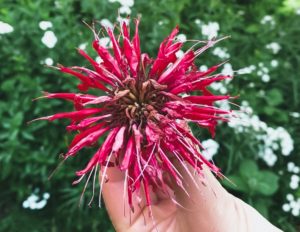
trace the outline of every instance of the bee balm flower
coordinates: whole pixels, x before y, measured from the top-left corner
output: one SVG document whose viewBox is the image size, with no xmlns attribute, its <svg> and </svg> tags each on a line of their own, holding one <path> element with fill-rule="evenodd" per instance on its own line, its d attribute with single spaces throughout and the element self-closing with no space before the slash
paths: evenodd
<svg viewBox="0 0 300 232">
<path fill-rule="evenodd" d="M 175 55 L 182 47 L 184 42 L 175 40 L 178 30 L 177 26 L 160 45 L 157 57 L 152 59 L 140 50 L 140 42 L 138 30 L 139 20 L 135 20 L 135 32 L 132 39 L 129 33 L 129 28 L 125 23 L 121 23 L 121 31 L 119 36 L 115 36 L 113 29 L 109 28 L 105 29 L 112 43 L 112 52 L 99 44 L 100 40 L 96 34 L 93 43 L 93 47 L 103 61 L 98 63 L 82 50 L 78 52 L 91 63 L 92 69 L 76 66 L 71 67 L 59 66 L 58 69 L 79 79 L 80 83 L 77 88 L 83 93 L 45 93 L 43 97 L 63 99 L 74 103 L 74 111 L 60 113 L 36 119 L 45 120 L 69 119 L 71 124 L 67 126 L 67 131 L 74 131 L 76 134 L 64 157 L 66 159 L 77 154 L 81 149 L 95 144 L 101 136 L 105 136 L 105 140 L 91 158 L 84 169 L 76 172 L 81 178 L 100 167 L 104 178 L 108 167 L 115 166 L 126 173 L 125 182 L 127 189 L 128 204 L 132 207 L 132 201 L 133 193 L 139 194 L 140 190 L 144 190 L 146 197 L 147 205 L 151 205 L 150 185 L 154 191 L 164 190 L 169 187 L 163 176 L 167 175 L 177 183 L 180 187 L 184 188 L 182 176 L 173 164 L 172 160 L 178 160 L 183 166 L 187 163 L 200 173 L 204 163 L 215 173 L 220 175 L 220 170 L 204 158 L 198 148 L 202 144 L 191 134 L 186 122 L 192 122 L 202 127 L 208 128 L 213 136 L 218 119 L 226 121 L 226 117 L 230 112 L 213 107 L 215 101 L 228 99 L 229 96 L 214 95 L 208 89 L 211 83 L 232 77 L 219 74 L 214 74 L 220 65 L 216 65 L 205 71 L 199 71 L 195 65 L 195 58 L 219 41 L 214 39 L 204 42 L 204 46 L 197 49 L 189 49 L 180 58 Z M 99 95 L 85 93 L 90 89 L 98 90 Z M 193 95 L 186 95 L 186 93 L 193 93 Z"/>
</svg>

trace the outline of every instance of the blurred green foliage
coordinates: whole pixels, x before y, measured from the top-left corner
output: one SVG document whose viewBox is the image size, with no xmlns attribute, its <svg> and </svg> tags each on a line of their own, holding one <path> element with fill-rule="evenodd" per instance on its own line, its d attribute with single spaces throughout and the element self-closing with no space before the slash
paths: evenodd
<svg viewBox="0 0 300 232">
<path fill-rule="evenodd" d="M 71 110 L 71 106 L 61 101 L 49 100 L 31 101 L 40 95 L 43 90 L 51 92 L 76 91 L 76 80 L 43 66 L 42 61 L 49 57 L 56 63 L 62 63 L 66 65 L 84 65 L 84 62 L 74 49 L 83 43 L 91 43 L 93 34 L 81 21 L 89 22 L 106 18 L 115 23 L 120 3 L 103 0 L 82 1 L 78 0 L 0 0 L 0 20 L 13 26 L 14 32 L 0 35 L 1 48 L 0 53 L 0 178 L 0 231 L 54 231 L 114 231 L 104 208 L 100 210 L 95 202 L 92 208 L 86 206 L 92 191 L 88 189 L 80 208 L 78 203 L 84 184 L 71 186 L 75 171 L 83 167 L 91 151 L 86 151 L 86 156 L 82 155 L 68 161 L 58 170 L 49 182 L 48 177 L 60 161 L 59 154 L 65 151 L 71 136 L 64 131 L 63 122 L 49 124 L 42 122 L 27 125 L 28 121 L 38 117 L 65 110 Z M 200 19 L 203 23 L 218 22 L 220 26 L 219 36 L 229 35 L 232 37 L 218 45 L 226 48 L 231 56 L 230 62 L 235 69 L 264 63 L 270 71 L 271 80 L 265 84 L 255 72 L 245 75 L 238 75 L 227 87 L 229 93 L 241 96 L 235 102 L 248 101 L 256 114 L 269 125 L 275 127 L 283 126 L 291 135 L 294 141 L 294 150 L 288 157 L 277 153 L 277 162 L 270 168 L 258 155 L 259 144 L 256 138 L 257 134 L 254 130 L 243 133 L 237 133 L 225 124 L 218 127 L 216 139 L 221 147 L 214 161 L 235 184 L 224 183 L 232 193 L 254 206 L 272 222 L 285 231 L 296 232 L 300 224 L 299 218 L 282 210 L 282 206 L 286 201 L 286 195 L 291 192 L 296 198 L 300 196 L 300 190 L 289 187 L 291 175 L 287 170 L 287 162 L 293 162 L 299 166 L 300 126 L 299 118 L 291 116 L 290 112 L 300 112 L 299 93 L 300 82 L 297 70 L 300 64 L 299 22 L 300 16 L 295 13 L 297 5 L 292 1 L 272 0 L 256 1 L 244 0 L 212 1 L 172 0 L 148 1 L 143 0 L 135 2 L 131 8 L 133 17 L 140 14 L 142 18 L 140 30 L 142 49 L 154 56 L 160 43 L 176 24 L 180 25 L 181 31 L 190 39 L 202 39 L 203 35 L 195 20 Z M 50 197 L 46 206 L 38 211 L 22 207 L 23 203 L 34 190 L 38 196 L 48 191 Z M 54 48 L 50 49 L 40 41 L 45 32 L 39 28 L 39 21 L 51 21 L 53 25 L 52 29 L 58 40 Z M 210 65 L 222 61 L 209 52 L 198 59 L 198 65 Z M 280 43 L 281 49 L 278 54 L 273 54 L 265 45 L 272 42 Z M 194 127 L 194 131 L 200 139 L 207 139 L 209 135 L 206 131 Z M 266 15 L 272 15 L 276 25 L 260 23 Z M 275 58 L 278 62 L 278 67 L 272 68 L 269 63 Z M 92 52 L 88 46 L 87 51 Z"/>
</svg>

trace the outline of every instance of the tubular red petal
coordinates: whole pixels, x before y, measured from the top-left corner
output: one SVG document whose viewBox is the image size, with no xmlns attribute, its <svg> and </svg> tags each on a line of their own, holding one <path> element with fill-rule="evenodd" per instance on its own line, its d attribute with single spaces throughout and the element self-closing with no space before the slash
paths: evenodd
<svg viewBox="0 0 300 232">
<path fill-rule="evenodd" d="M 116 136 L 115 139 L 114 143 L 112 147 L 112 151 L 115 153 L 118 153 L 121 148 L 123 147 L 124 143 L 124 136 L 126 128 L 126 126 L 122 126 L 124 127 L 121 127 Z"/>
<path fill-rule="evenodd" d="M 34 120 L 47 120 L 51 121 L 59 119 L 66 118 L 76 121 L 80 120 L 89 116 L 93 114 L 99 113 L 104 110 L 100 108 L 88 108 L 90 109 L 85 109 L 77 111 L 72 112 L 68 112 L 60 113 L 49 116 L 43 117 Z"/>
<path fill-rule="evenodd" d="M 69 146 L 69 150 L 70 149 L 74 146 L 81 140 L 85 137 L 94 132 L 100 129 L 104 126 L 104 123 L 100 123 L 85 130 L 75 136 Z"/>
<path fill-rule="evenodd" d="M 118 78 L 122 79 L 122 75 L 117 62 L 113 57 L 107 50 L 107 49 L 103 47 L 100 45 L 98 40 L 96 40 L 93 42 L 93 46 L 96 51 L 103 61 L 103 64 L 106 69 L 110 72 L 111 72 L 117 76 Z"/>
<path fill-rule="evenodd" d="M 229 95 L 223 96 L 225 95 L 215 96 L 217 95 L 214 95 L 210 96 L 191 96 L 185 97 L 182 99 L 189 101 L 193 103 L 200 104 L 211 104 L 213 102 L 222 100 L 226 100 L 230 98 L 230 96 Z"/>
<path fill-rule="evenodd" d="M 139 65 L 141 57 L 140 43 L 139 32 L 138 30 L 139 26 L 139 19 L 136 19 L 135 22 L 136 27 L 135 28 L 135 34 L 133 38 L 132 42 L 136 55 L 138 63 L 138 65 Z"/>
<path fill-rule="evenodd" d="M 112 129 L 112 130 L 108 135 L 106 139 L 102 145 L 100 150 L 99 153 L 100 153 L 99 158 L 99 163 L 101 163 L 105 162 L 106 159 L 109 154 L 112 150 L 112 147 L 115 140 L 115 138 L 120 128 L 121 127 L 116 127 Z"/>
<path fill-rule="evenodd" d="M 44 92 L 44 97 L 47 98 L 51 98 L 62 99 L 72 101 L 76 103 L 78 103 L 77 102 L 82 104 L 88 101 L 90 101 L 97 98 L 97 96 L 92 95 L 88 94 L 84 94 L 66 93 L 52 93 Z"/>
<path fill-rule="evenodd" d="M 93 117 L 82 120 L 79 124 L 75 125 L 71 125 L 67 126 L 67 130 L 80 130 L 87 129 L 85 128 L 102 119 L 104 119 L 112 116 L 110 115 L 112 114 L 106 114 L 108 115 L 102 115 L 97 117 Z"/>
<path fill-rule="evenodd" d="M 131 135 L 128 141 L 125 152 L 122 163 L 120 167 L 121 170 L 127 170 L 129 166 L 132 161 L 132 159 L 134 156 L 134 139 L 132 135 Z"/>
<path fill-rule="evenodd" d="M 86 134 L 86 136 L 82 137 L 80 140 L 73 144 L 73 145 L 65 155 L 64 157 L 67 158 L 70 156 L 71 156 L 75 155 L 78 151 L 87 146 L 89 146 L 98 140 L 98 138 L 106 132 L 109 128 L 107 126 L 106 128 L 102 128 L 98 130 L 91 133 Z"/>
<path fill-rule="evenodd" d="M 195 58 L 194 52 L 191 50 L 187 52 L 181 57 L 182 58 L 177 59 L 173 65 L 164 72 L 162 74 L 159 78 L 158 81 L 160 83 L 166 83 L 171 80 L 170 79 L 170 78 L 175 76 L 180 77 L 179 73 L 180 74 L 184 74 L 192 64 Z"/>
<path fill-rule="evenodd" d="M 176 52 L 179 51 L 183 44 L 179 42 L 172 44 L 176 35 L 179 30 L 177 25 L 176 27 L 171 33 L 160 45 L 158 55 L 154 62 L 149 74 L 152 78 L 153 77 L 159 76 L 168 65 L 175 62 L 177 58 L 176 56 Z"/>
<path fill-rule="evenodd" d="M 112 98 L 108 96 L 101 96 L 99 97 L 98 97 L 94 99 L 93 99 L 90 101 L 88 101 L 83 104 L 84 106 L 92 104 L 98 104 L 110 101 L 111 99 L 112 101 Z"/>
<path fill-rule="evenodd" d="M 114 54 L 115 58 L 118 63 L 118 64 L 122 66 L 123 62 L 122 58 L 122 54 L 120 46 L 117 40 L 116 39 L 114 34 L 111 28 L 106 28 L 106 30 L 112 42 Z"/>
<path fill-rule="evenodd" d="M 60 67 L 60 71 L 66 73 L 70 74 L 76 77 L 81 80 L 82 83 L 80 87 L 83 92 L 89 88 L 97 88 L 105 91 L 109 90 L 106 87 L 94 79 L 89 78 L 91 77 L 86 76 L 81 73 L 75 71 L 70 68 L 65 67 L 61 66 Z"/>
</svg>

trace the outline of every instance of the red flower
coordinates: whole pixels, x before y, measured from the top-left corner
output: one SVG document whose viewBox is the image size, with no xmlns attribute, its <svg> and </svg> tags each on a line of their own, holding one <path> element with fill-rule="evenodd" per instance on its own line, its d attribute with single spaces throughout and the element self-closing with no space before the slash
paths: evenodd
<svg viewBox="0 0 300 232">
<path fill-rule="evenodd" d="M 66 118 L 72 121 L 66 130 L 77 132 L 64 158 L 74 156 L 83 148 L 95 144 L 102 135 L 107 137 L 83 170 L 75 172 L 78 176 L 82 177 L 100 167 L 104 177 L 108 167 L 116 166 L 126 173 L 125 183 L 127 187 L 128 204 L 132 207 L 132 199 L 133 193 L 139 194 L 142 187 L 146 195 L 147 205 L 151 204 L 149 193 L 149 185 L 156 191 L 168 189 L 167 183 L 163 178 L 163 173 L 167 173 L 180 187 L 184 188 L 182 177 L 171 161 L 176 159 L 183 165 L 190 164 L 197 172 L 201 172 L 204 162 L 215 174 L 220 174 L 220 170 L 204 158 L 197 148 L 202 145 L 192 134 L 185 122 L 192 122 L 202 127 L 206 127 L 213 134 L 218 120 L 226 120 L 225 115 L 231 113 L 212 106 L 215 101 L 228 99 L 230 96 L 215 96 L 207 88 L 211 83 L 232 77 L 214 73 L 220 65 L 213 66 L 204 72 L 197 69 L 194 63 L 196 57 L 215 44 L 218 40 L 208 40 L 203 47 L 186 51 L 182 57 L 178 58 L 176 54 L 182 47 L 183 43 L 176 40 L 178 27 L 161 43 L 156 59 L 150 59 L 146 53 L 141 53 L 138 30 L 139 20 L 135 20 L 135 34 L 131 40 L 128 27 L 125 23 L 121 24 L 120 36 L 115 37 L 112 29 L 106 28 L 107 33 L 111 40 L 113 53 L 99 44 L 99 39 L 95 32 L 93 46 L 103 62 L 98 63 L 83 51 L 79 49 L 79 53 L 90 62 L 93 70 L 76 66 L 70 67 L 58 66 L 60 71 L 74 76 L 81 81 L 77 88 L 84 93 L 90 89 L 97 89 L 100 96 L 83 93 L 45 93 L 44 98 L 60 98 L 73 102 L 75 110 L 36 119 L 51 120 Z M 197 95 L 184 96 L 184 94 L 192 92 Z"/>
</svg>

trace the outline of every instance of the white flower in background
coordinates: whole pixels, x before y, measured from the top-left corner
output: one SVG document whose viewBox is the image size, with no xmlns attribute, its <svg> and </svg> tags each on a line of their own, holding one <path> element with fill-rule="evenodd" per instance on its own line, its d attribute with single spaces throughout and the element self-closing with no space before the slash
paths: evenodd
<svg viewBox="0 0 300 232">
<path fill-rule="evenodd" d="M 12 26 L 10 24 L 0 21 L 0 34 L 4 34 L 13 32 L 14 30 Z"/>
<path fill-rule="evenodd" d="M 99 64 L 103 62 L 104 61 L 100 58 L 102 57 L 97 56 L 95 59 L 95 61 Z"/>
<path fill-rule="evenodd" d="M 112 28 L 114 27 L 113 23 L 109 22 L 111 21 L 107 19 L 102 19 L 100 22 L 100 23 L 103 27 Z"/>
<path fill-rule="evenodd" d="M 270 75 L 266 74 L 262 75 L 262 81 L 265 82 L 269 82 L 270 80 Z"/>
<path fill-rule="evenodd" d="M 265 82 L 269 82 L 270 80 L 269 70 L 261 61 L 258 65 L 258 68 L 257 75 L 260 76 L 262 81 Z"/>
<path fill-rule="evenodd" d="M 290 211 L 291 208 L 289 204 L 287 203 L 285 203 L 282 207 L 283 211 L 286 212 Z"/>
<path fill-rule="evenodd" d="M 32 210 L 36 210 L 41 209 L 45 207 L 47 203 L 47 201 L 50 197 L 50 194 L 46 192 L 45 194 L 44 192 L 42 199 L 41 199 L 34 193 L 31 194 L 22 204 L 23 208 L 28 208 Z"/>
<path fill-rule="evenodd" d="M 256 66 L 254 65 L 250 65 L 250 66 L 242 68 L 237 71 L 238 74 L 249 74 L 256 70 Z"/>
<path fill-rule="evenodd" d="M 220 29 L 219 24 L 216 22 L 210 22 L 207 24 L 203 24 L 201 28 L 202 29 L 202 33 L 203 35 L 208 37 L 208 39 L 213 39 L 211 38 L 217 37 L 219 29 Z"/>
<path fill-rule="evenodd" d="M 218 47 L 214 48 L 212 52 L 213 54 L 213 55 L 217 56 L 222 59 L 229 59 L 230 57 L 229 53 L 228 53 L 226 48 L 225 48 Z"/>
<path fill-rule="evenodd" d="M 50 31 L 46 31 L 43 36 L 41 40 L 43 44 L 47 46 L 49 48 L 53 48 L 57 42 L 57 39 L 54 33 L 55 32 Z"/>
<path fill-rule="evenodd" d="M 117 22 L 121 23 L 125 22 L 127 26 L 129 23 L 130 19 L 128 18 L 123 17 L 119 16 L 117 18 Z"/>
<path fill-rule="evenodd" d="M 279 63 L 277 60 L 272 60 L 270 64 L 271 64 L 271 66 L 275 68 L 278 67 Z"/>
<path fill-rule="evenodd" d="M 279 43 L 275 42 L 272 42 L 266 45 L 267 50 L 268 49 L 271 50 L 273 54 L 277 54 L 281 49 L 281 47 Z"/>
<path fill-rule="evenodd" d="M 220 108 L 224 110 L 230 110 L 231 108 L 229 103 L 227 102 L 229 101 L 220 101 L 216 102 L 216 105 Z"/>
<path fill-rule="evenodd" d="M 232 65 L 229 63 L 225 63 L 223 68 L 221 72 L 224 76 L 225 75 L 233 76 L 234 72 L 232 68 Z M 229 79 L 224 79 L 227 80 L 231 80 Z"/>
<path fill-rule="evenodd" d="M 267 15 L 263 17 L 261 21 L 261 24 L 268 24 L 272 26 L 276 25 L 275 24 L 275 22 L 272 16 L 268 15 Z"/>
<path fill-rule="evenodd" d="M 49 66 L 53 65 L 54 62 L 52 58 L 49 57 L 45 59 L 44 62 L 45 64 Z"/>
<path fill-rule="evenodd" d="M 99 38 L 99 45 L 105 48 L 111 48 L 112 47 L 112 43 L 109 37 L 101 37 L 103 38 Z"/>
<path fill-rule="evenodd" d="M 300 178 L 299 176 L 294 174 L 294 175 L 291 176 L 290 187 L 290 188 L 294 190 L 298 188 L 299 186 Z"/>
<path fill-rule="evenodd" d="M 300 15 L 300 8 L 296 10 L 296 15 Z"/>
<path fill-rule="evenodd" d="M 248 102 L 243 101 L 241 105 L 240 110 L 235 112 L 235 117 L 230 119 L 228 123 L 229 127 L 233 128 L 236 133 L 256 131 L 256 138 L 260 143 L 258 154 L 259 157 L 265 161 L 267 165 L 272 166 L 275 164 L 278 158 L 276 153 L 280 152 L 282 155 L 286 156 L 290 155 L 294 148 L 294 144 L 293 140 L 291 136 L 285 129 L 281 127 L 275 128 L 269 127 L 265 122 L 261 121 L 257 115 L 252 115 L 253 111 Z M 225 103 L 218 102 L 217 105 L 223 109 Z M 295 168 L 293 167 L 294 173 L 300 172 L 299 167 Z"/>
<path fill-rule="evenodd" d="M 199 68 L 200 71 L 203 72 L 207 71 L 208 69 L 209 68 L 205 65 L 201 65 Z"/>
<path fill-rule="evenodd" d="M 271 148 L 267 147 L 263 147 L 260 151 L 259 149 L 259 153 L 258 153 L 261 158 L 265 161 L 267 165 L 271 167 L 272 165 L 273 167 L 276 162 L 278 158 L 277 157 Z"/>
<path fill-rule="evenodd" d="M 210 160 L 214 157 L 213 156 L 217 154 L 219 148 L 219 144 L 215 141 L 211 139 L 207 139 L 209 140 L 204 140 L 202 143 L 202 145 L 204 149 L 202 152 L 203 156 L 207 159 Z"/>
<path fill-rule="evenodd" d="M 222 94 L 226 94 L 227 93 L 227 89 L 225 85 L 221 82 L 215 82 L 211 84 L 210 87 L 214 90 L 218 91 Z"/>
<path fill-rule="evenodd" d="M 295 199 L 293 195 L 289 193 L 286 197 L 288 202 L 284 204 L 283 204 L 282 208 L 284 212 L 291 212 L 292 215 L 296 217 L 298 217 L 300 214 L 300 198 Z"/>
<path fill-rule="evenodd" d="M 119 9 L 120 14 L 127 14 L 127 15 L 131 14 L 131 11 L 130 6 L 131 8 L 134 4 L 134 0 L 109 0 L 109 2 L 119 2 L 121 6 Z"/>
<path fill-rule="evenodd" d="M 294 173 L 297 174 L 300 172 L 300 168 L 297 166 L 296 166 L 294 162 L 288 162 L 287 167 L 288 172 Z"/>
<path fill-rule="evenodd" d="M 292 172 L 295 166 L 294 162 L 288 162 L 287 166 L 287 170 L 290 172 Z"/>
<path fill-rule="evenodd" d="M 84 50 L 85 50 L 88 44 L 87 43 L 83 43 L 79 45 L 79 49 Z"/>
<path fill-rule="evenodd" d="M 300 113 L 298 112 L 290 112 L 290 116 L 294 117 L 295 118 L 300 118 Z"/>
<path fill-rule="evenodd" d="M 178 41 L 184 43 L 182 42 L 186 42 L 187 39 L 185 34 L 178 34 L 176 37 L 176 38 Z"/>
<path fill-rule="evenodd" d="M 175 54 L 177 58 L 180 58 L 184 56 L 184 52 L 181 50 L 180 50 L 175 53 Z"/>
<path fill-rule="evenodd" d="M 131 7 L 134 5 L 134 0 L 109 0 L 112 2 L 119 2 L 122 6 L 126 6 Z"/>
<path fill-rule="evenodd" d="M 48 30 L 47 29 L 52 27 L 52 25 L 53 27 L 52 22 L 48 21 L 43 21 L 39 22 L 39 25 L 40 29 L 44 30 Z"/>
<path fill-rule="evenodd" d="M 200 23 L 201 25 L 201 20 L 199 19 L 195 19 L 195 24 L 199 25 Z"/>
<path fill-rule="evenodd" d="M 119 9 L 120 14 L 125 14 L 130 15 L 131 13 L 131 11 L 130 7 L 126 6 L 121 6 Z"/>
<path fill-rule="evenodd" d="M 50 198 L 50 194 L 47 192 L 46 191 L 43 195 L 43 198 L 47 200 Z"/>
</svg>

